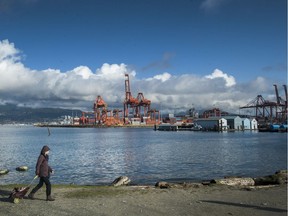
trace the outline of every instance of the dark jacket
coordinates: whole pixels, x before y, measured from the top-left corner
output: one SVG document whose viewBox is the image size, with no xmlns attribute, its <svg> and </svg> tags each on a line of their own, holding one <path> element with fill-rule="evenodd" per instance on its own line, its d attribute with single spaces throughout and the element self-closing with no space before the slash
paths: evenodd
<svg viewBox="0 0 288 216">
<path fill-rule="evenodd" d="M 45 177 L 50 176 L 51 171 L 52 173 L 52 169 L 48 164 L 49 156 L 44 154 L 46 153 L 45 152 L 50 150 L 51 149 L 47 146 L 43 146 L 43 147 L 37 161 L 36 168 L 36 172 L 34 173 L 40 177 Z"/>
</svg>

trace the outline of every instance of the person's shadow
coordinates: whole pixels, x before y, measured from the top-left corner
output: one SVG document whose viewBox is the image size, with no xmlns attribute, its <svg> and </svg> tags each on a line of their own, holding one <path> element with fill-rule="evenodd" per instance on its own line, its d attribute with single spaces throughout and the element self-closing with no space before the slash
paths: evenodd
<svg viewBox="0 0 288 216">
<path fill-rule="evenodd" d="M 287 209 L 281 209 L 272 207 L 260 206 L 256 205 L 244 204 L 229 202 L 213 200 L 201 200 L 201 202 L 212 203 L 212 204 L 227 205 L 239 207 L 248 208 L 253 208 L 253 209 L 269 211 L 279 213 L 287 212 Z"/>
</svg>

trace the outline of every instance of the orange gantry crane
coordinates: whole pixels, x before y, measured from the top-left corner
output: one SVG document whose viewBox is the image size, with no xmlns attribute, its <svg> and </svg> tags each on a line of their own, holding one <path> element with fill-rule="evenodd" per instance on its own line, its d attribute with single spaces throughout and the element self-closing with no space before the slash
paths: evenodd
<svg viewBox="0 0 288 216">
<path fill-rule="evenodd" d="M 94 107 L 93 108 L 95 116 L 95 123 L 101 124 L 99 123 L 103 122 L 104 124 L 107 118 L 107 105 L 103 99 L 100 95 L 98 95 L 94 103 Z"/>
<path fill-rule="evenodd" d="M 129 75 L 127 74 L 125 74 L 125 92 L 124 109 L 124 123 L 128 123 L 129 113 L 129 108 L 132 109 L 133 117 L 139 117 L 138 109 L 136 109 L 138 105 L 139 104 L 138 99 L 133 97 L 131 92 L 130 87 Z"/>
<path fill-rule="evenodd" d="M 130 122 L 129 115 L 130 114 L 132 114 L 131 118 L 138 118 L 140 122 L 144 122 L 147 124 L 155 123 L 159 124 L 160 120 L 156 120 L 156 116 L 157 114 L 159 118 L 160 116 L 159 111 L 155 110 L 152 111 L 150 110 L 151 100 L 145 98 L 143 93 L 139 92 L 136 98 L 133 97 L 130 88 L 129 74 L 125 74 L 125 90 L 124 111 L 124 123 L 127 123 L 126 124 Z"/>
<path fill-rule="evenodd" d="M 94 103 L 92 112 L 82 112 L 82 116 L 79 119 L 79 124 L 84 125 L 96 125 L 94 124 L 109 126 L 122 125 L 123 123 L 123 117 L 119 114 L 123 111 L 118 109 L 110 110 L 109 111 L 108 106 L 107 104 L 100 95 L 98 95 Z"/>
<path fill-rule="evenodd" d="M 147 113 L 150 109 L 151 101 L 147 99 L 146 100 L 142 92 L 139 92 L 137 96 L 138 104 L 137 108 L 136 109 L 139 116 L 140 114 L 140 117 L 142 117 L 141 115 L 142 111 L 142 107 L 144 108 L 143 113 L 144 117 L 147 117 Z"/>
</svg>

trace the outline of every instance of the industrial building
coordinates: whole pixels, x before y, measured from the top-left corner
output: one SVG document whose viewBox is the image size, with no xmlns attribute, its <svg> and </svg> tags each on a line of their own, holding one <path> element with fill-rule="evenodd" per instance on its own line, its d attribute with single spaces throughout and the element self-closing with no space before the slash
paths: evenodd
<svg viewBox="0 0 288 216">
<path fill-rule="evenodd" d="M 224 117 L 227 121 L 227 125 L 229 129 L 240 130 L 244 129 L 243 128 L 243 122 L 242 118 L 241 118 L 238 116 L 226 116 Z"/>
<path fill-rule="evenodd" d="M 238 116 L 224 116 L 222 117 L 215 117 L 203 118 L 195 119 L 194 122 L 202 126 L 203 130 L 226 131 L 229 130 L 257 130 L 258 128 L 258 123 L 256 119 L 255 118 L 251 119 L 246 118 L 242 118 Z"/>
<path fill-rule="evenodd" d="M 221 117 L 211 117 L 207 118 L 198 118 L 193 121 L 199 125 L 201 125 L 203 130 L 209 130 L 222 131 L 226 131 L 227 129 L 227 120 L 225 118 Z"/>
<path fill-rule="evenodd" d="M 258 128 L 258 123 L 256 119 L 254 118 L 250 119 L 246 118 L 242 118 L 242 129 L 245 130 L 257 130 Z"/>
</svg>

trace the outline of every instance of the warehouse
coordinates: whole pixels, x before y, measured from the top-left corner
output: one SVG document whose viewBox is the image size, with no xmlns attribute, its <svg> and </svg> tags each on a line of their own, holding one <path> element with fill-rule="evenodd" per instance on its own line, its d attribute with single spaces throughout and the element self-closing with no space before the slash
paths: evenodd
<svg viewBox="0 0 288 216">
<path fill-rule="evenodd" d="M 202 126 L 203 130 L 209 130 L 222 131 L 226 131 L 227 129 L 227 120 L 225 118 L 219 117 L 211 117 L 207 118 L 200 118 L 194 121 L 197 123 L 197 124 Z"/>
</svg>

